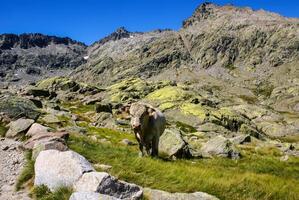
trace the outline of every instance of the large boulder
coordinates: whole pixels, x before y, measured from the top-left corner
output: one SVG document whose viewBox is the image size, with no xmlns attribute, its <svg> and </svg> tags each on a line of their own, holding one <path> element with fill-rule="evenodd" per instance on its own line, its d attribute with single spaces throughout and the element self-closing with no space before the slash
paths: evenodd
<svg viewBox="0 0 299 200">
<path fill-rule="evenodd" d="M 210 195 L 206 193 L 201 192 L 187 193 L 169 193 L 164 191 L 147 188 L 144 188 L 144 194 L 147 199 L 152 200 L 220 200 L 214 196 Z"/>
<path fill-rule="evenodd" d="M 69 200 L 120 200 L 120 199 L 115 197 L 102 194 L 94 192 L 74 192 L 71 196 Z"/>
<path fill-rule="evenodd" d="M 6 115 L 10 118 L 14 120 L 21 118 L 27 118 L 36 120 L 39 117 L 40 113 L 37 109 L 33 102 L 27 99 L 22 98 L 15 96 L 10 95 L 6 95 L 4 96 L 0 96 L 0 113 L 4 113 Z"/>
<path fill-rule="evenodd" d="M 159 145 L 159 156 L 163 158 L 170 159 L 174 159 L 178 158 L 189 157 L 190 155 L 189 149 L 187 144 L 182 137 L 181 133 L 179 130 L 175 129 L 166 129 L 160 138 Z"/>
<path fill-rule="evenodd" d="M 221 136 L 217 136 L 211 139 L 206 143 L 202 146 L 201 151 L 203 157 L 210 157 L 214 156 L 221 157 L 226 157 L 234 159 L 236 159 L 240 157 L 240 153 L 236 148 L 234 144 L 228 139 L 220 135 Z"/>
<path fill-rule="evenodd" d="M 15 121 L 14 121 L 9 124 L 9 129 L 6 133 L 6 137 L 8 137 L 13 138 L 18 136 L 18 135 L 26 132 L 34 122 L 34 120 L 30 119 L 19 119 Z"/>
<path fill-rule="evenodd" d="M 133 200 L 136 199 L 141 199 L 143 193 L 140 187 L 134 184 L 132 184 L 122 181 L 117 180 L 116 178 L 104 172 L 89 172 L 91 173 L 86 173 L 75 183 L 74 187 L 75 191 L 80 192 L 97 192 L 103 194 L 104 194 L 115 197 L 121 199 Z"/>
<path fill-rule="evenodd" d="M 44 185 L 48 187 L 52 191 L 61 187 L 72 187 L 79 178 L 85 173 L 90 172 L 95 170 L 92 166 L 84 157 L 73 151 L 66 151 L 62 152 L 55 150 L 47 150 L 39 153 L 34 166 L 35 170 L 35 176 L 34 185 L 37 186 Z"/>
</svg>

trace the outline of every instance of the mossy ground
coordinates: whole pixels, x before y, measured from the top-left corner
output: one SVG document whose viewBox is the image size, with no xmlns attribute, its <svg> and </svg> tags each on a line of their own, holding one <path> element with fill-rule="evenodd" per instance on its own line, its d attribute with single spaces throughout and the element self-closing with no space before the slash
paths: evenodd
<svg viewBox="0 0 299 200">
<path fill-rule="evenodd" d="M 4 124 L 0 123 L 0 137 L 4 137 L 7 131 L 7 129 Z"/>
<path fill-rule="evenodd" d="M 160 159 L 146 158 L 139 158 L 137 147 L 124 147 L 116 143 L 108 144 L 104 144 L 91 140 L 84 136 L 72 135 L 69 141 L 70 148 L 84 156 L 93 163 L 109 164 L 114 167 L 110 171 L 111 174 L 123 180 L 141 185 L 141 186 L 164 190 L 171 192 L 190 192 L 201 191 L 209 193 L 216 196 L 221 199 L 227 199 L 231 200 L 236 199 L 281 199 L 296 199 L 299 194 L 299 158 L 292 158 L 287 161 L 283 162 L 279 160 L 279 156 L 275 154 L 269 154 L 252 149 L 246 153 L 242 159 L 238 160 L 220 159 L 222 158 L 209 159 L 165 161 Z"/>
</svg>

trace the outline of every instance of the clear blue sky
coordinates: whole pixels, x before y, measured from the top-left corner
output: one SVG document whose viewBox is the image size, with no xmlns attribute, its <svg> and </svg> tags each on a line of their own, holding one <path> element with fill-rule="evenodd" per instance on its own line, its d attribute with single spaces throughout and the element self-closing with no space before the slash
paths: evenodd
<svg viewBox="0 0 299 200">
<path fill-rule="evenodd" d="M 124 26 L 130 31 L 149 31 L 155 29 L 162 28 L 180 29 L 182 21 L 191 15 L 196 7 L 204 1 L 200 0 L 0 0 L 0 33 L 29 33 L 38 32 L 46 34 L 61 36 L 67 36 L 79 41 L 89 44 L 101 38 L 114 31 L 117 27 Z M 209 1 L 221 5 L 231 3 L 238 6 L 249 6 L 255 9 L 263 9 L 276 12 L 289 17 L 299 17 L 299 0 L 211 0 Z"/>
</svg>

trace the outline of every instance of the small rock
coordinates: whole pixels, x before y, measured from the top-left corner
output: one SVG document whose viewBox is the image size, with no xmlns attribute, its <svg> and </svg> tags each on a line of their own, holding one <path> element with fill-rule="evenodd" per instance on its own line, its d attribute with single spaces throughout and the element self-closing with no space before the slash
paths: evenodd
<svg viewBox="0 0 299 200">
<path fill-rule="evenodd" d="M 74 185 L 74 187 L 75 191 L 80 192 L 97 192 L 103 194 L 104 194 L 118 198 L 130 200 L 131 199 L 141 199 L 143 194 L 143 193 L 140 187 L 134 184 L 132 184 L 122 181 L 117 180 L 116 178 L 112 176 L 105 172 L 91 172 L 89 173 L 85 173 Z"/>
<path fill-rule="evenodd" d="M 95 164 L 94 167 L 96 168 L 100 168 L 102 170 L 106 171 L 111 169 L 112 167 L 113 166 L 102 164 Z"/>
<path fill-rule="evenodd" d="M 203 158 L 204 157 L 209 157 L 213 156 L 226 157 L 236 159 L 240 157 L 240 153 L 236 148 L 232 142 L 228 139 L 220 135 L 211 139 L 206 143 L 202 146 L 201 150 Z"/>
<path fill-rule="evenodd" d="M 288 155 L 285 155 L 281 157 L 280 160 L 281 161 L 286 161 L 290 158 L 289 157 Z"/>
<path fill-rule="evenodd" d="M 9 148 L 9 146 L 3 146 L 2 149 L 4 151 L 8 150 Z"/>
<path fill-rule="evenodd" d="M 128 146 L 134 145 L 134 143 L 128 139 L 123 139 L 120 143 L 125 145 Z"/>
</svg>

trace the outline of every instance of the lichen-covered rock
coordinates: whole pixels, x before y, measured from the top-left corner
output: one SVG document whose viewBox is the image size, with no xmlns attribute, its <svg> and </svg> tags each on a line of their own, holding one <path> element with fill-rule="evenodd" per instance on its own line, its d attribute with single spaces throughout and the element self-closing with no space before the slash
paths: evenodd
<svg viewBox="0 0 299 200">
<path fill-rule="evenodd" d="M 189 157 L 190 155 L 189 149 L 187 144 L 184 140 L 182 136 L 180 131 L 176 129 L 166 129 L 160 138 L 159 143 L 159 157 L 170 159 L 174 159 L 178 158 Z"/>
<path fill-rule="evenodd" d="M 210 157 L 214 156 L 221 157 L 226 157 L 234 159 L 236 159 L 240 158 L 241 154 L 240 153 L 236 148 L 232 142 L 228 139 L 224 137 L 219 135 L 211 139 L 206 143 L 202 146 L 201 151 L 203 157 Z"/>
<path fill-rule="evenodd" d="M 9 129 L 6 133 L 6 137 L 8 137 L 13 138 L 18 136 L 18 135 L 26 132 L 34 122 L 34 120 L 30 119 L 19 119 L 15 121 L 14 121 L 9 124 Z"/>
<path fill-rule="evenodd" d="M 127 182 L 117 180 L 116 178 L 104 172 L 89 172 L 89 173 L 82 174 L 84 175 L 74 184 L 74 187 L 75 191 L 80 192 L 96 192 L 121 199 L 132 200 L 137 200 L 142 198 L 143 193 L 140 187 L 134 184 L 126 183 Z"/>
<path fill-rule="evenodd" d="M 94 192 L 74 192 L 70 197 L 70 199 L 68 200 L 120 200 L 120 199 L 115 197 L 102 194 Z"/>
<path fill-rule="evenodd" d="M 6 95 L 4 96 L 0 96 L 0 112 L 5 114 L 6 115 L 10 118 L 14 120 L 21 118 L 27 118 L 36 120 L 39 117 L 40 113 L 37 109 L 33 102 L 27 99 L 15 96 L 10 95 Z"/>
<path fill-rule="evenodd" d="M 144 188 L 144 193 L 145 197 L 149 200 L 220 200 L 216 197 L 203 192 L 185 193 L 171 193 L 159 190 L 152 189 L 148 188 Z"/>
<path fill-rule="evenodd" d="M 55 150 L 47 150 L 39 153 L 38 157 L 36 158 L 35 167 L 35 176 L 34 185 L 37 186 L 44 185 L 48 187 L 52 191 L 61 187 L 72 187 L 75 182 L 85 173 L 90 172 L 95 170 L 90 163 L 82 156 L 75 152 L 71 151 L 66 151 L 62 152 Z"/>
</svg>

